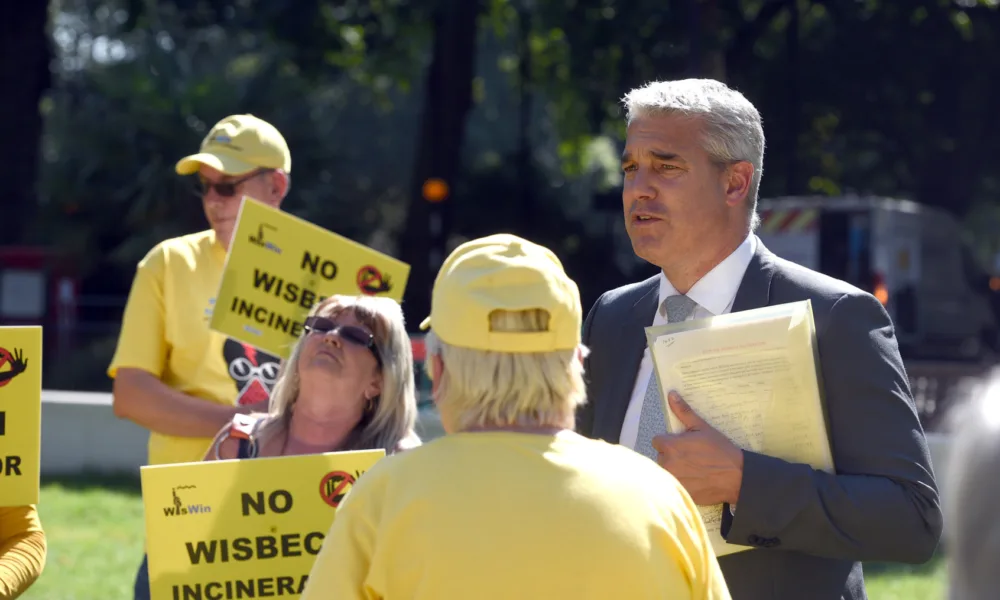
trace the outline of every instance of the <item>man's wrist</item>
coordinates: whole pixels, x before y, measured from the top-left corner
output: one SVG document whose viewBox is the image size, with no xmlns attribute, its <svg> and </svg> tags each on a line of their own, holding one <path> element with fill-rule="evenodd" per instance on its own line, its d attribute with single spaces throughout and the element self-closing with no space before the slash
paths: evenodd
<svg viewBox="0 0 1000 600">
<path fill-rule="evenodd" d="M 744 451 L 738 448 L 738 456 L 735 461 L 735 468 L 732 476 L 733 480 L 733 489 L 729 497 L 729 501 L 728 503 L 733 511 L 734 511 L 739 498 L 742 487 L 744 460 Z"/>
</svg>

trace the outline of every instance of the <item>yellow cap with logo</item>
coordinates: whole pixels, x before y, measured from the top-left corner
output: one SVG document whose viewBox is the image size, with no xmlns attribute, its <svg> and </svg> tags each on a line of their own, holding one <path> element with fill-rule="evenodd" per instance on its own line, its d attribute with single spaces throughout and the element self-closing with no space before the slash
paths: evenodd
<svg viewBox="0 0 1000 600">
<path fill-rule="evenodd" d="M 274 126 L 253 115 L 246 114 L 229 116 L 216 123 L 202 142 L 199 153 L 181 159 L 176 165 L 176 172 L 181 175 L 189 175 L 197 172 L 203 164 L 229 175 L 240 175 L 260 168 L 281 169 L 290 174 L 291 168 L 291 157 L 286 141 Z"/>
<path fill-rule="evenodd" d="M 432 327 L 436 335 L 447 344 L 464 348 L 512 353 L 533 353 L 575 349 L 581 342 L 582 309 L 577 284 L 567 276 L 560 260 L 547 248 L 510 234 L 497 234 L 464 243 L 452 252 L 441 267 L 433 287 L 431 314 L 421 325 L 421 329 Z M 495 310 L 518 311 L 540 309 L 549 314 L 549 330 L 542 332 L 491 332 L 490 316 Z"/>
</svg>

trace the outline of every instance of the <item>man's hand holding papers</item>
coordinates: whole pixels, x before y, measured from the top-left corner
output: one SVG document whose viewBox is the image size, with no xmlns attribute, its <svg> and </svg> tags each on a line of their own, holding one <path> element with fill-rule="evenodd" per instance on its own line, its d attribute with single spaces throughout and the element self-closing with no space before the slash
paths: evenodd
<svg viewBox="0 0 1000 600">
<path fill-rule="evenodd" d="M 737 504 L 742 479 L 743 451 L 717 430 L 703 420 L 681 397 L 675 390 L 668 394 L 669 409 L 684 426 L 684 431 L 677 433 L 666 433 L 654 437 L 653 444 L 658 453 L 657 462 L 682 484 L 696 504 L 704 506 L 724 503 Z"/>
</svg>

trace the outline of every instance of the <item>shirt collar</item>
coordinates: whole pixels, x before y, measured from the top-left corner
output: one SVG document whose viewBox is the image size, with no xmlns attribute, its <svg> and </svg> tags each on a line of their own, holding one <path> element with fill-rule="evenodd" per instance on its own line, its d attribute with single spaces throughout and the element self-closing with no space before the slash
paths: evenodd
<svg viewBox="0 0 1000 600">
<path fill-rule="evenodd" d="M 733 303 L 744 275 L 756 250 L 756 236 L 750 233 L 737 249 L 694 284 L 686 296 L 715 316 L 725 313 Z M 661 270 L 659 278 L 659 307 L 667 297 L 679 294 Z"/>
</svg>

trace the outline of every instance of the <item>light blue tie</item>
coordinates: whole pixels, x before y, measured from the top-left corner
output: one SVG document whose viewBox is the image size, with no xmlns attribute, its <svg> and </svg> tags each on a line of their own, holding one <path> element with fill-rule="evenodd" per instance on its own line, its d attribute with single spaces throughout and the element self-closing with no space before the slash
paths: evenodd
<svg viewBox="0 0 1000 600">
<path fill-rule="evenodd" d="M 655 371 L 656 367 L 654 363 L 644 398 L 638 426 L 638 431 L 635 448 L 636 452 L 655 460 L 658 452 L 651 445 L 652 438 L 666 431 L 666 426 L 659 386 Z M 666 298 L 660 308 L 661 312 L 665 312 L 669 324 L 681 322 L 687 319 L 698 304 L 686 296 L 682 295 L 674 295 Z"/>
</svg>

